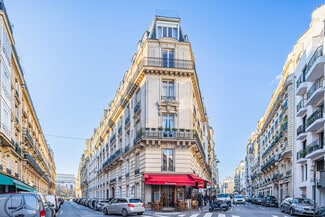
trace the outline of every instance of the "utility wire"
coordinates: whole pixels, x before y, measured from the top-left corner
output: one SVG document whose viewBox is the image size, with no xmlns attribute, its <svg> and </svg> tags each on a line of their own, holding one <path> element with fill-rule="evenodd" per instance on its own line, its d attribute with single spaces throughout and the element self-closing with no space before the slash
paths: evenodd
<svg viewBox="0 0 325 217">
<path fill-rule="evenodd" d="M 47 136 L 59 138 L 69 139 L 76 140 L 87 140 L 87 138 L 75 137 L 62 136 L 58 135 L 44 134 Z"/>
</svg>

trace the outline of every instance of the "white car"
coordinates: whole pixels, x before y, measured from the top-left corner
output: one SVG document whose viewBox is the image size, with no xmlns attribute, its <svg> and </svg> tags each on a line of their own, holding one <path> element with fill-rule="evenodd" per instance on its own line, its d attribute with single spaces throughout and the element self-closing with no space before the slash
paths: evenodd
<svg viewBox="0 0 325 217">
<path fill-rule="evenodd" d="M 112 214 L 120 214 L 124 216 L 124 217 L 129 215 L 130 214 L 135 214 L 142 215 L 145 210 L 144 204 L 143 203 L 141 199 L 133 198 L 113 198 L 107 205 L 103 207 L 103 212 L 105 215 Z"/>
<path fill-rule="evenodd" d="M 233 204 L 245 204 L 246 202 L 245 198 L 241 195 L 234 195 L 233 200 Z"/>
</svg>

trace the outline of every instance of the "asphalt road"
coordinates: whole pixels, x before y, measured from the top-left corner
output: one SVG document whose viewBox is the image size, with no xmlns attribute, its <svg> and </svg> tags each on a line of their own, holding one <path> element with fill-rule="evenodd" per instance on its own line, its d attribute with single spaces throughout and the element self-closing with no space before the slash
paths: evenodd
<svg viewBox="0 0 325 217">
<path fill-rule="evenodd" d="M 180 212 L 156 212 L 148 210 L 141 216 L 133 215 L 133 217 L 289 217 L 289 214 L 282 213 L 279 209 L 280 208 L 266 207 L 265 207 L 248 203 L 244 205 L 233 205 L 229 210 L 224 212 L 220 211 L 208 212 L 208 206 L 204 207 L 202 211 L 196 210 L 191 210 Z M 70 201 L 66 201 L 61 207 L 60 211 L 58 212 L 57 217 L 103 217 L 105 216 L 102 212 L 96 211 L 84 206 L 75 203 Z M 123 217 L 118 215 L 108 215 L 114 217 Z"/>
</svg>

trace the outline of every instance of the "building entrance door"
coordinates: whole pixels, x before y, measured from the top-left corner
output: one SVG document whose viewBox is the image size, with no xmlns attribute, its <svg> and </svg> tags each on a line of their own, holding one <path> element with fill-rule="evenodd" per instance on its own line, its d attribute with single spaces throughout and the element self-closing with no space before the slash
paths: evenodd
<svg viewBox="0 0 325 217">
<path fill-rule="evenodd" d="M 162 186 L 162 197 L 163 207 L 174 207 L 174 194 L 175 190 L 174 186 Z"/>
</svg>

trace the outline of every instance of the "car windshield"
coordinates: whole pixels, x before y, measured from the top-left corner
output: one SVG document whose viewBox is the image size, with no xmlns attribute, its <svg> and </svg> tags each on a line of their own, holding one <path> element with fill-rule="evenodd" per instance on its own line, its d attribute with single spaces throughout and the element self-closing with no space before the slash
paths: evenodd
<svg viewBox="0 0 325 217">
<path fill-rule="evenodd" d="M 297 203 L 311 205 L 313 204 L 313 200 L 309 199 L 301 198 L 297 198 Z"/>
<path fill-rule="evenodd" d="M 219 194 L 218 197 L 229 197 L 229 194 Z"/>
<path fill-rule="evenodd" d="M 132 203 L 142 203 L 141 199 L 129 199 L 129 202 Z"/>
<path fill-rule="evenodd" d="M 236 195 L 235 198 L 244 198 L 240 195 Z"/>
</svg>

